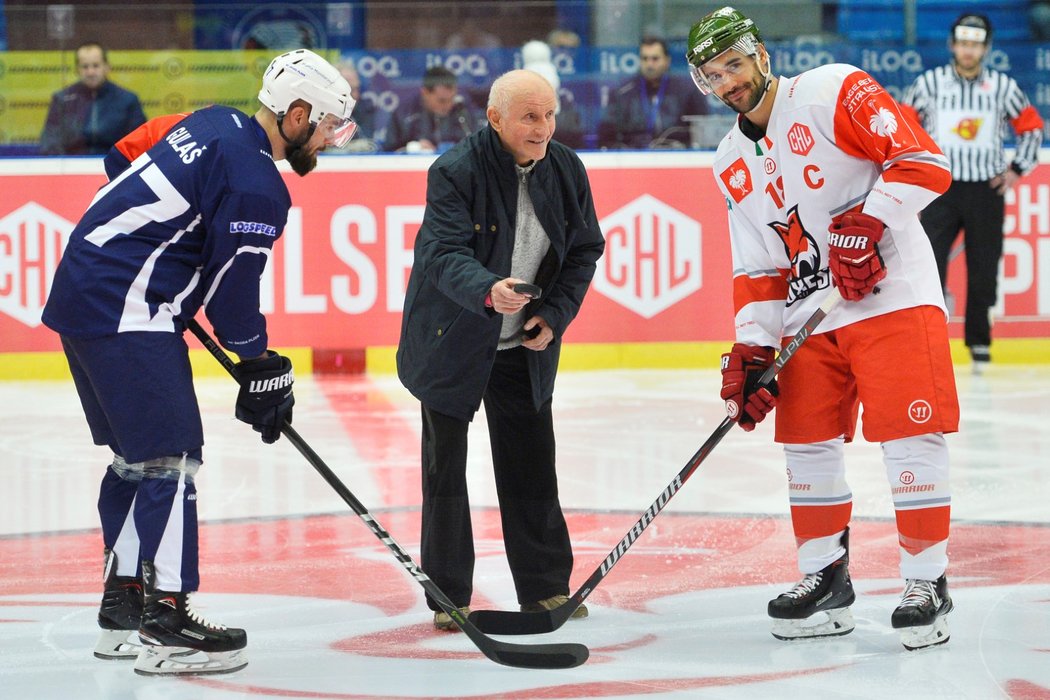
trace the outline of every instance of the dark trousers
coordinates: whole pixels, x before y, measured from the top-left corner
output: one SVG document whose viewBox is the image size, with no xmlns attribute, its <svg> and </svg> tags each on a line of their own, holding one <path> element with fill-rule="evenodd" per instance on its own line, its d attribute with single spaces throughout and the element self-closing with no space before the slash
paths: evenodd
<svg viewBox="0 0 1050 700">
<path fill-rule="evenodd" d="M 573 559 L 568 532 L 559 501 L 555 465 L 555 444 L 550 401 L 537 411 L 533 408 L 526 356 L 527 350 L 521 347 L 498 352 L 484 397 L 505 548 L 519 603 L 535 602 L 557 594 L 567 594 Z M 466 479 L 468 421 L 442 414 L 422 405 L 422 484 L 423 496 L 421 558 L 422 568 L 459 608 L 470 603 L 475 558 Z M 427 596 L 428 607 L 436 611 L 441 609 Z"/>
<path fill-rule="evenodd" d="M 921 221 L 933 247 L 943 288 L 945 284 L 950 251 L 961 230 L 964 234 L 967 274 L 967 285 L 964 336 L 967 347 L 991 345 L 990 309 L 996 303 L 998 270 L 1003 248 L 1004 196 L 997 193 L 987 181 L 979 182 L 954 182 L 946 193 L 937 198 L 922 212 Z"/>
</svg>

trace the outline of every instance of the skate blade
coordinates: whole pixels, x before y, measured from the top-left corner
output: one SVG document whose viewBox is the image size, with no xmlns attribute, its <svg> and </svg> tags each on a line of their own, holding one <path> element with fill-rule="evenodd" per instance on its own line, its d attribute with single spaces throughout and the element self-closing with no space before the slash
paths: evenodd
<svg viewBox="0 0 1050 700">
<path fill-rule="evenodd" d="M 943 644 L 949 641 L 950 635 L 947 624 L 946 616 L 942 615 L 931 625 L 905 628 L 900 629 L 901 644 L 909 651 L 913 651 Z"/>
<path fill-rule="evenodd" d="M 136 630 L 109 630 L 103 629 L 100 633 L 99 639 L 94 650 L 94 657 L 105 660 L 124 660 L 137 658 L 142 648 L 141 641 Z"/>
<path fill-rule="evenodd" d="M 95 657 L 104 660 L 132 660 L 137 658 L 143 648 L 143 644 L 136 630 L 108 630 L 102 629 L 94 653 Z M 181 648 L 173 648 L 168 656 L 185 656 L 195 653 L 193 649 Z"/>
<path fill-rule="evenodd" d="M 787 641 L 803 639 L 810 639 L 845 635 L 853 631 L 855 624 L 849 607 L 819 612 L 805 619 L 797 620 L 774 619 L 771 633 L 775 638 Z"/>
<path fill-rule="evenodd" d="M 201 675 L 231 673 L 245 667 L 248 662 L 246 650 L 242 649 L 225 652 L 205 652 L 174 647 L 165 647 L 146 644 L 142 648 L 134 667 L 136 673 L 142 675 Z"/>
</svg>

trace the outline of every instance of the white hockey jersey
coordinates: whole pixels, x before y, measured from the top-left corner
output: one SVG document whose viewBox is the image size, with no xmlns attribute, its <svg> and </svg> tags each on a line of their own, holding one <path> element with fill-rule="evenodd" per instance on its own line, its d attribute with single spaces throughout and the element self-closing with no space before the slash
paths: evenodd
<svg viewBox="0 0 1050 700">
<path fill-rule="evenodd" d="M 718 146 L 713 173 L 728 205 L 733 264 L 736 341 L 779 348 L 782 337 L 796 333 L 833 289 L 827 263 L 827 234 L 832 218 L 856 207 L 881 220 L 888 226 L 879 245 L 888 274 L 874 292 L 858 302 L 841 302 L 819 326 L 822 332 L 899 309 L 925 305 L 945 306 L 931 246 L 918 220 L 918 213 L 951 184 L 949 164 L 930 137 L 910 118 L 905 118 L 896 102 L 872 77 L 854 66 L 837 64 L 822 66 L 792 78 L 780 78 L 765 136 L 754 142 L 741 131 L 739 121 Z"/>
</svg>

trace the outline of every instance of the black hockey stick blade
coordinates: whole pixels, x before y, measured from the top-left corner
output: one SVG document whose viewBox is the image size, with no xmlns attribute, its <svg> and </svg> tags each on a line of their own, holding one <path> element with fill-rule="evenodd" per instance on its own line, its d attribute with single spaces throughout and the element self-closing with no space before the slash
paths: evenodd
<svg viewBox="0 0 1050 700">
<path fill-rule="evenodd" d="M 585 597 L 578 591 L 564 604 L 554 609 L 535 612 L 520 612 L 496 610 L 476 610 L 471 612 L 469 618 L 481 631 L 491 634 L 523 635 L 548 633 L 561 627 L 581 605 Z"/>
<path fill-rule="evenodd" d="M 373 533 L 395 556 L 398 561 L 488 659 L 500 664 L 520 668 L 555 669 L 577 667 L 589 658 L 589 650 L 585 645 L 574 643 L 537 644 L 514 644 L 490 638 L 474 625 L 417 565 L 405 549 L 401 547 L 291 425 L 286 423 L 280 431 L 359 517 Z M 192 318 L 186 325 L 209 352 L 227 371 L 233 378 L 237 379 L 236 365 L 202 327 Z"/>
<path fill-rule="evenodd" d="M 727 416 L 654 502 L 649 507 L 599 566 L 565 604 L 551 611 L 537 612 L 522 612 L 487 610 L 472 611 L 469 618 L 483 633 L 512 635 L 539 634 L 553 631 L 561 627 L 603 579 L 731 429 L 736 424 Z M 820 306 L 806 321 L 803 326 L 782 349 L 773 363 L 762 375 L 757 386 L 766 387 L 773 381 L 777 373 L 785 365 L 841 298 L 837 290 L 832 289 Z"/>
</svg>

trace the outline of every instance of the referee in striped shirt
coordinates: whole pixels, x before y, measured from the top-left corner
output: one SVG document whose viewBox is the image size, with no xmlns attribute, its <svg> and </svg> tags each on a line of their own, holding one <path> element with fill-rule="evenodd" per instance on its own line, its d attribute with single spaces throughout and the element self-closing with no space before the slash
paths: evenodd
<svg viewBox="0 0 1050 700">
<path fill-rule="evenodd" d="M 920 218 L 934 249 L 943 288 L 945 284 L 950 249 L 963 229 L 967 269 L 967 283 L 964 339 L 971 354 L 975 373 L 981 373 L 990 361 L 991 328 L 990 309 L 996 303 L 998 269 L 1003 247 L 1004 195 L 1018 180 L 1036 167 L 1043 126 L 1043 121 L 1015 80 L 982 64 L 991 46 L 992 26 L 984 15 L 965 13 L 953 23 L 948 43 L 953 57 L 952 63 L 923 72 L 902 96 L 902 107 L 919 121 L 950 160 L 953 182 L 949 190 L 925 208 Z M 1016 154 L 1011 163 L 1005 161 L 1003 138 L 1008 123 L 1017 135 Z"/>
</svg>

